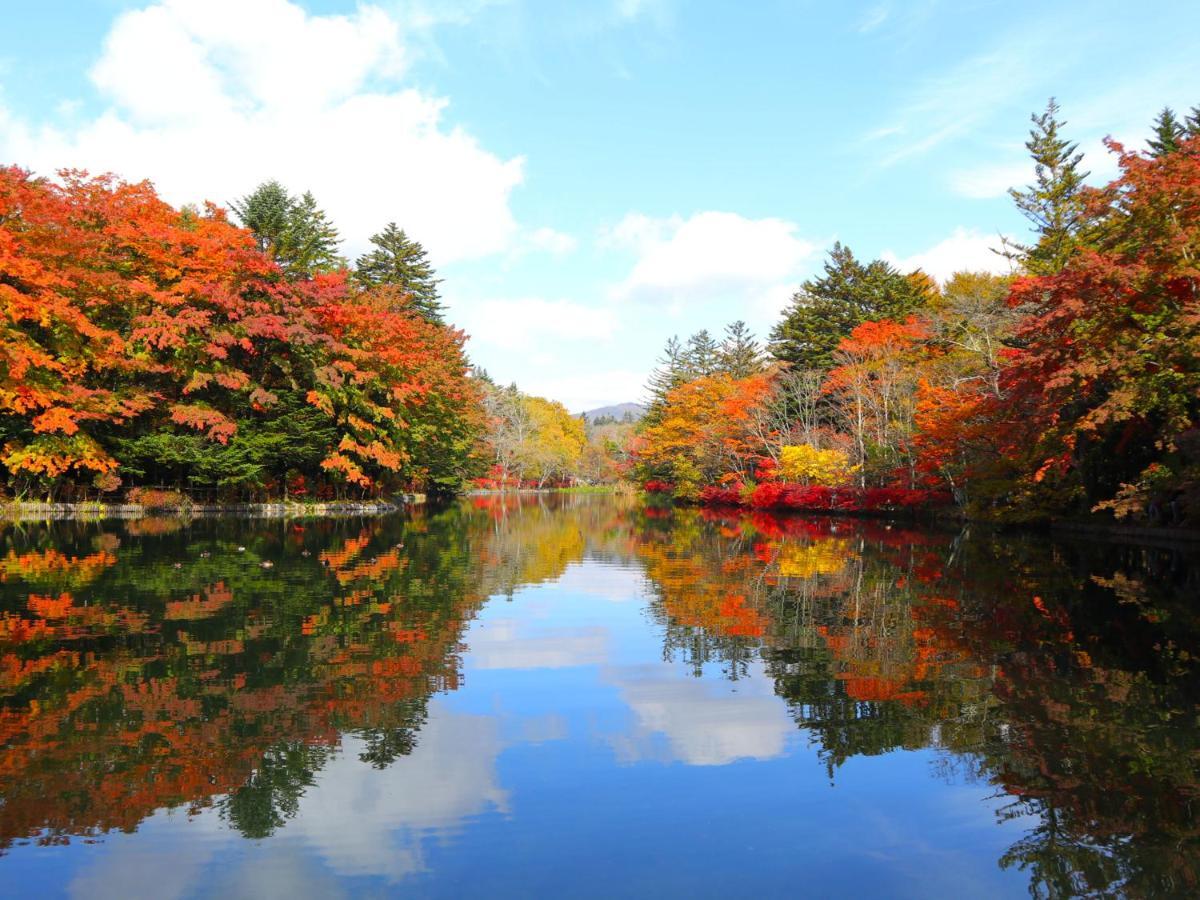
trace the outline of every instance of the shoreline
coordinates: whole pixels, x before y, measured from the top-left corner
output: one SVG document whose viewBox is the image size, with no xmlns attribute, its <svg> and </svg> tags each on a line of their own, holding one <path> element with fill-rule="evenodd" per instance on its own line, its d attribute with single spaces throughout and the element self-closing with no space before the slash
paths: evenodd
<svg viewBox="0 0 1200 900">
<path fill-rule="evenodd" d="M 167 507 L 155 507 L 129 503 L 55 503 L 16 501 L 0 504 L 0 522 L 17 522 L 45 520 L 133 520 L 151 517 L 188 519 L 234 516 L 253 518 L 296 518 L 317 517 L 332 518 L 365 515 L 379 515 L 401 511 L 426 504 L 428 498 L 423 494 L 408 494 L 384 501 L 354 501 L 311 503 L 286 502 L 213 504 L 191 504 Z"/>
<path fill-rule="evenodd" d="M 766 507 L 760 509 L 740 504 L 709 503 L 681 504 L 671 501 L 675 504 L 703 509 L 726 510 L 744 513 L 763 512 L 776 515 L 823 516 L 829 517 L 879 519 L 930 526 L 978 526 L 1002 531 L 1013 530 L 1048 533 L 1065 537 L 1081 538 L 1092 537 L 1119 542 L 1124 541 L 1172 546 L 1200 544 L 1200 528 L 1173 527 L 1167 526 L 1159 527 L 1118 522 L 1092 522 L 1069 519 L 1047 519 L 1025 522 L 1002 522 L 981 518 L 972 518 L 946 513 L 945 507 L 904 507 L 869 509 Z"/>
<path fill-rule="evenodd" d="M 0 522 L 134 520 L 153 517 L 187 519 L 241 517 L 260 519 L 337 518 L 384 515 L 426 505 L 429 501 L 425 494 L 404 494 L 388 500 L 309 503 L 287 502 L 211 504 L 193 504 L 169 507 L 151 507 L 130 503 L 56 503 L 15 501 L 0 504 Z M 1116 542 L 1127 541 L 1174 546 L 1200 544 L 1200 529 L 1181 527 L 1160 527 L 1114 522 L 1090 522 L 1068 519 L 1021 523 L 1005 523 L 946 514 L 944 509 L 924 508 L 859 509 L 771 508 L 756 510 L 743 505 L 712 503 L 680 504 L 676 501 L 670 504 L 741 513 L 760 511 L 775 515 L 879 519 L 935 527 L 972 525 L 1002 530 L 1039 531 L 1074 538 L 1092 537 Z M 462 497 L 479 496 L 618 493 L 615 488 L 603 489 L 526 488 L 503 490 L 476 489 L 463 492 Z"/>
<path fill-rule="evenodd" d="M 1168 526 L 1160 527 L 1122 523 L 1088 522 L 1068 520 L 1052 520 L 1049 524 L 1050 532 L 1076 537 L 1088 536 L 1118 540 L 1124 539 L 1169 544 L 1200 544 L 1200 529 Z"/>
</svg>

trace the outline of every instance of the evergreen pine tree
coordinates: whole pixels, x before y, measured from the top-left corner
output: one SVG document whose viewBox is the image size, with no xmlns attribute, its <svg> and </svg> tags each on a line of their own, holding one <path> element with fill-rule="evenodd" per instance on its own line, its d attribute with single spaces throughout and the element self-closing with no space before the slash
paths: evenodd
<svg viewBox="0 0 1200 900">
<path fill-rule="evenodd" d="M 646 387 L 648 398 L 647 411 L 642 420 L 647 424 L 654 424 L 660 420 L 666 401 L 667 393 L 689 379 L 688 364 L 685 351 L 677 336 L 673 336 L 667 341 L 657 366 L 651 374 Z"/>
<path fill-rule="evenodd" d="M 689 338 L 685 355 L 690 377 L 695 378 L 708 376 L 716 373 L 720 365 L 719 345 L 705 328 L 694 334 Z"/>
<path fill-rule="evenodd" d="M 885 318 L 902 320 L 926 303 L 928 296 L 924 280 L 907 277 L 885 261 L 877 260 L 865 265 L 859 262 L 848 247 L 836 242 L 824 266 L 824 276 L 807 281 L 793 297 L 784 317 L 772 331 L 769 348 L 774 357 L 803 369 L 828 370 L 833 365 L 833 354 L 841 340 L 863 321 Z"/>
<path fill-rule="evenodd" d="M 764 362 L 761 348 L 744 321 L 739 320 L 725 327 L 725 337 L 719 349 L 719 367 L 733 378 L 741 379 L 749 377 L 762 371 L 764 367 Z"/>
<path fill-rule="evenodd" d="M 288 228 L 293 203 L 293 199 L 280 182 L 272 180 L 260 185 L 249 195 L 231 203 L 232 208 L 239 218 L 243 226 L 252 232 L 258 249 L 274 258 Z"/>
<path fill-rule="evenodd" d="M 323 210 L 319 208 L 311 192 L 305 192 L 293 205 L 282 251 L 284 267 L 296 275 L 311 277 L 315 273 L 332 271 L 345 267 L 345 260 L 338 255 L 339 234 Z"/>
<path fill-rule="evenodd" d="M 344 266 L 344 260 L 337 255 L 338 233 L 309 191 L 297 200 L 275 179 L 262 184 L 250 194 L 230 204 L 243 225 L 253 233 L 257 246 L 278 263 L 289 278 L 307 278 L 319 272 L 333 271 Z"/>
<path fill-rule="evenodd" d="M 1147 142 L 1153 156 L 1160 157 L 1179 150 L 1180 142 L 1187 137 L 1186 129 L 1177 119 L 1171 107 L 1164 107 L 1154 122 L 1154 136 Z"/>
<path fill-rule="evenodd" d="M 1185 133 L 1188 138 L 1194 138 L 1200 136 L 1200 104 L 1192 107 L 1190 113 L 1185 117 L 1184 124 Z"/>
<path fill-rule="evenodd" d="M 413 307 L 428 320 L 438 323 L 443 323 L 444 308 L 441 303 L 438 288 L 440 281 L 427 259 L 426 252 L 420 243 L 410 238 L 393 222 L 369 239 L 376 248 L 357 259 L 355 276 L 364 286 L 395 285 L 410 295 Z"/>
<path fill-rule="evenodd" d="M 1010 189 L 1009 194 L 1025 217 L 1031 222 L 1038 237 L 1037 243 L 1027 245 L 1005 240 L 1003 255 L 1018 262 L 1030 273 L 1040 275 L 1057 273 L 1082 243 L 1085 222 L 1082 192 L 1088 173 L 1078 170 L 1084 154 L 1077 152 L 1077 145 L 1062 138 L 1059 131 L 1067 124 L 1058 120 L 1059 105 L 1051 98 L 1044 113 L 1031 115 L 1034 126 L 1025 145 L 1035 163 L 1035 182 L 1022 190 Z"/>
</svg>

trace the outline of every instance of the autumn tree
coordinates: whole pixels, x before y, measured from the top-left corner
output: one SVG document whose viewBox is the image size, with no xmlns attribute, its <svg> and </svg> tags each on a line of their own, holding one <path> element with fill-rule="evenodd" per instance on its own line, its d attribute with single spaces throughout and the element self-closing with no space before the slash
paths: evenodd
<svg viewBox="0 0 1200 900">
<path fill-rule="evenodd" d="M 523 474 L 521 455 L 532 430 L 532 421 L 521 394 L 515 385 L 501 387 L 494 384 L 485 384 L 484 408 L 487 421 L 487 442 L 491 452 L 492 468 L 502 487 L 507 484 L 510 478 L 520 482 Z"/>
<path fill-rule="evenodd" d="M 491 451 L 495 479 L 501 487 L 529 482 L 540 488 L 552 483 L 572 480 L 580 474 L 588 442 L 584 420 L 571 415 L 561 403 L 543 398 L 524 394 L 513 385 L 505 388 L 489 388 L 484 404 L 489 421 L 486 439 Z"/>
<path fill-rule="evenodd" d="M 942 352 L 931 363 L 931 370 L 926 376 L 955 387 L 980 382 L 995 396 L 1000 396 L 1000 375 L 1003 367 L 1006 342 L 1011 340 L 1022 314 L 1007 301 L 1013 278 L 981 272 L 956 272 L 930 303 L 925 318 L 931 330 L 931 338 Z"/>
<path fill-rule="evenodd" d="M 614 420 L 600 423 L 586 423 L 587 443 L 579 464 L 579 476 L 585 481 L 592 484 L 610 484 L 620 480 L 628 463 L 628 447 L 634 431 L 634 423 L 627 421 L 618 422 Z"/>
<path fill-rule="evenodd" d="M 785 481 L 803 484 L 837 485 L 849 483 L 857 468 L 852 465 L 846 453 L 836 449 L 820 449 L 808 444 L 786 445 L 781 448 L 778 476 Z"/>
<path fill-rule="evenodd" d="M 821 389 L 835 399 L 839 417 L 854 442 L 856 466 L 861 467 L 863 484 L 869 474 L 883 475 L 898 466 L 912 464 L 910 439 L 913 431 L 918 377 L 914 361 L 922 342 L 928 335 L 927 326 L 912 316 L 904 323 L 885 320 L 864 322 L 840 343 L 834 357 L 835 367 L 829 373 Z"/>
<path fill-rule="evenodd" d="M 1145 504 L 1168 489 L 1180 490 L 1195 482 L 1199 460 L 1191 438 L 1200 423 L 1200 302 L 1195 261 L 1200 255 L 1200 140 L 1188 139 L 1174 152 L 1147 158 L 1110 143 L 1119 160 L 1122 174 L 1104 189 L 1088 192 L 1088 209 L 1099 222 L 1096 248 L 1077 257 L 1059 274 L 1017 280 L 1012 299 L 1031 310 L 1016 332 L 1021 346 L 1006 374 L 1011 403 L 1024 411 L 1017 424 L 1032 450 L 1031 475 L 1033 482 L 1057 485 L 1067 503 L 1077 489 L 1089 505 L 1109 500 L 1125 489 Z"/>
<path fill-rule="evenodd" d="M 479 401 L 466 367 L 462 333 L 430 324 L 398 301 L 395 288 L 359 289 L 341 271 L 288 280 L 248 231 L 233 226 L 219 209 L 177 211 L 159 199 L 150 186 L 68 172 L 57 185 L 11 167 L 0 171 L 0 291 L 5 326 L 0 346 L 7 363 L 0 375 L 0 457 L 15 492 L 113 491 L 123 483 L 151 481 L 228 496 L 276 496 L 297 479 L 323 491 L 373 493 L 404 488 L 450 490 L 463 480 L 479 423 Z M 260 213 L 275 189 L 260 191 Z"/>
<path fill-rule="evenodd" d="M 911 359 L 916 388 L 912 441 L 919 480 L 929 487 L 948 490 L 963 508 L 977 499 L 991 497 L 1010 486 L 1015 469 L 1002 459 L 995 418 L 1001 414 L 1005 393 L 1003 377 L 1011 351 L 1008 346 L 1021 319 L 1021 311 L 1008 302 L 1012 278 L 978 272 L 960 272 L 953 275 L 929 305 L 923 320 L 929 333 L 924 352 Z"/>
<path fill-rule="evenodd" d="M 573 478 L 579 468 L 587 443 L 583 421 L 571 415 L 561 403 L 543 398 L 530 396 L 523 399 L 531 425 L 529 437 L 521 451 L 520 458 L 523 476 L 536 482 L 539 489 L 548 483 L 566 481 Z"/>
<path fill-rule="evenodd" d="M 647 424 L 657 422 L 665 406 L 668 393 L 688 381 L 724 373 L 734 380 L 747 378 L 761 373 L 767 366 L 761 349 L 744 321 L 739 320 L 726 326 L 724 338 L 719 344 L 705 328 L 693 334 L 683 343 L 675 336 L 668 340 L 646 387 L 648 397 Z"/>
<path fill-rule="evenodd" d="M 762 374 L 737 381 L 723 372 L 685 382 L 668 393 L 661 419 L 643 425 L 633 445 L 638 477 L 642 480 L 663 479 L 673 484 L 677 496 L 694 500 L 703 486 L 717 483 L 725 476 L 742 482 L 750 479 L 761 456 L 761 447 L 751 426 L 754 410 L 771 392 L 770 378 Z"/>
</svg>

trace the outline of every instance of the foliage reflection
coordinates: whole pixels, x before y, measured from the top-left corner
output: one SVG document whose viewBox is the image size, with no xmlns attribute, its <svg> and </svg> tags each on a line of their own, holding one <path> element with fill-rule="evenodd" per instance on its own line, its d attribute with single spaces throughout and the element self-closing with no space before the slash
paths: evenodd
<svg viewBox="0 0 1200 900">
<path fill-rule="evenodd" d="M 420 742 L 431 696 L 461 687 L 465 627 L 490 597 L 509 597 L 522 585 L 553 582 L 574 562 L 599 558 L 641 568 L 664 657 L 700 677 L 746 678 L 764 669 L 795 721 L 817 744 L 831 779 L 850 757 L 930 747 L 938 756 L 933 776 L 989 784 L 1008 797 L 1000 817 L 1020 820 L 1026 832 L 998 862 L 1027 872 L 1033 893 L 1051 897 L 1120 889 L 1129 894 L 1195 893 L 1200 887 L 1200 837 L 1193 812 L 1200 764 L 1196 658 L 1198 571 L 1180 551 L 1066 543 L 1003 534 L 938 532 L 866 520 L 813 519 L 640 509 L 606 498 L 495 495 L 407 518 L 290 522 L 142 520 L 125 524 L 10 526 L 0 541 L 0 842 L 62 843 L 135 828 L 156 809 L 213 809 L 247 838 L 270 836 L 296 814 L 301 798 L 351 734 L 364 767 L 399 766 Z"/>
</svg>

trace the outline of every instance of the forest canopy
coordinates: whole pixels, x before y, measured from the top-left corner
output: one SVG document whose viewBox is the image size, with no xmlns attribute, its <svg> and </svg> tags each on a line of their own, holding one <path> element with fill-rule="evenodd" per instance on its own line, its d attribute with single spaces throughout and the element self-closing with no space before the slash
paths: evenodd
<svg viewBox="0 0 1200 900">
<path fill-rule="evenodd" d="M 296 198 L 272 181 L 233 206 L 248 227 L 236 227 L 218 207 L 174 209 L 149 186 L 67 171 L 56 182 L 12 166 L 0 170 L 0 298 L 5 324 L 0 340 L 0 459 L 7 488 L 13 495 L 58 498 L 113 495 L 124 485 L 155 485 L 218 499 L 279 497 L 365 497 L 403 490 L 454 491 L 470 473 L 483 421 L 478 387 L 469 375 L 463 333 L 441 323 L 424 282 L 409 284 L 400 265 L 359 279 L 336 254 L 338 236 L 310 193 Z M 380 253 L 394 244 L 390 229 L 380 239 Z"/>
<path fill-rule="evenodd" d="M 413 491 L 452 493 L 468 485 L 497 490 L 634 482 L 686 502 L 849 511 L 952 507 L 969 516 L 1019 521 L 1091 513 L 1177 524 L 1196 523 L 1200 500 L 1200 116 L 1161 112 L 1144 153 L 1108 143 L 1120 172 L 1107 186 L 1092 186 L 1054 100 L 1032 122 L 1026 146 L 1034 165 L 1033 181 L 1009 193 L 1032 229 L 1028 241 L 1004 240 L 999 252 L 1012 266 L 1006 276 L 963 270 L 942 282 L 834 244 L 821 271 L 798 289 L 763 345 L 743 321 L 668 342 L 647 386 L 641 420 L 589 422 L 555 401 L 497 385 L 464 354 L 465 335 L 447 322 L 438 276 L 421 244 L 395 222 L 387 222 L 353 264 L 341 255 L 339 232 L 313 196 L 270 180 L 231 205 L 241 228 L 218 206 L 172 208 L 149 186 L 67 170 L 54 181 L 15 167 L 0 169 L 0 464 L 7 495 L 42 499 L 133 498 L 145 488 L 210 499 L 363 498 Z"/>
<path fill-rule="evenodd" d="M 901 272 L 881 259 L 863 263 L 844 244 L 834 244 L 822 274 L 804 283 L 771 333 L 770 358 L 752 373 L 695 364 L 710 339 L 703 332 L 684 345 L 673 339 L 647 389 L 654 402 L 632 448 L 635 473 L 646 488 L 691 501 L 765 507 L 867 510 L 954 504 L 971 516 L 1019 520 L 1092 512 L 1173 524 L 1195 523 L 1200 515 L 1200 196 L 1200 116 L 1178 121 L 1168 109 L 1160 115 L 1146 153 L 1107 143 L 1121 171 L 1106 187 L 1088 187 L 1082 160 L 1053 99 L 1034 122 L 1026 145 L 1034 163 L 1034 182 L 1009 193 L 1033 229 L 1030 243 L 1004 242 L 1001 252 L 1013 264 L 1010 276 L 961 271 L 940 285 L 921 271 Z"/>
</svg>

